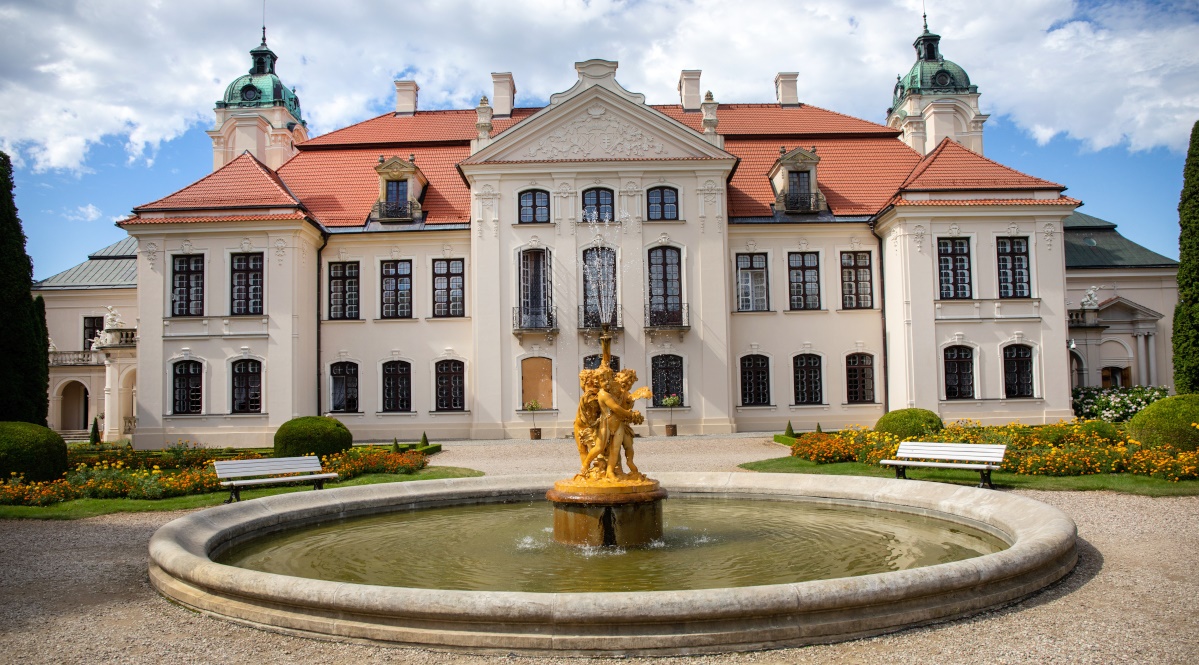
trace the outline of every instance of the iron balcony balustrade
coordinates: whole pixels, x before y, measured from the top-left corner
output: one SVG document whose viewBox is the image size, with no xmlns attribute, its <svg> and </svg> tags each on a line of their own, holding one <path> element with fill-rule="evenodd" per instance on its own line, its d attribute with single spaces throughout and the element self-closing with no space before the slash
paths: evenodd
<svg viewBox="0 0 1199 665">
<path fill-rule="evenodd" d="M 678 304 L 646 304 L 645 309 L 645 328 L 661 330 L 690 330 L 688 303 Z"/>
<path fill-rule="evenodd" d="M 371 214 L 372 219 L 383 222 L 400 222 L 413 221 L 416 211 L 412 201 L 379 201 L 374 204 Z"/>
<path fill-rule="evenodd" d="M 578 307 L 578 329 L 584 331 L 597 331 L 601 329 L 601 317 L 599 312 L 593 308 L 589 309 L 585 304 Z M 613 319 L 609 324 L 609 330 L 623 330 L 623 323 L 621 309 L 618 303 L 613 314 Z"/>
<path fill-rule="evenodd" d="M 528 309 L 517 306 L 513 308 L 513 331 L 517 333 L 530 332 L 546 332 L 558 330 L 556 307 L 548 307 L 536 309 Z"/>
<path fill-rule="evenodd" d="M 824 195 L 818 192 L 812 193 L 796 193 L 784 192 L 779 195 L 777 204 L 781 206 L 785 213 L 797 214 L 802 213 L 812 213 L 819 212 L 825 209 L 825 199 Z"/>
</svg>

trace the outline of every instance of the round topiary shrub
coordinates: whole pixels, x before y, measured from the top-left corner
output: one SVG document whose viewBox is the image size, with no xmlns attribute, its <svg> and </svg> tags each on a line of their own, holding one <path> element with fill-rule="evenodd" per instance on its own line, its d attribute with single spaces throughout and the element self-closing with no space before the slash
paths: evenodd
<svg viewBox="0 0 1199 665">
<path fill-rule="evenodd" d="M 52 481 L 61 477 L 67 471 L 67 447 L 62 437 L 49 428 L 34 424 L 22 422 L 0 422 L 0 483 L 8 479 L 14 472 L 24 476 L 26 481 Z"/>
<path fill-rule="evenodd" d="M 874 428 L 877 431 L 893 434 L 901 439 L 922 436 L 940 431 L 943 427 L 943 422 L 936 413 L 925 409 L 915 408 L 908 408 L 888 412 L 878 420 Z"/>
<path fill-rule="evenodd" d="M 1199 430 L 1191 425 L 1199 421 L 1199 393 L 1174 396 L 1154 402 L 1140 411 L 1128 422 L 1127 429 L 1130 437 L 1148 445 L 1171 445 L 1182 451 L 1194 451 L 1199 449 Z"/>
<path fill-rule="evenodd" d="M 281 425 L 274 435 L 274 457 L 288 457 L 314 454 L 319 457 L 342 452 L 352 447 L 352 435 L 343 423 L 332 417 L 308 416 L 293 419 Z"/>
</svg>

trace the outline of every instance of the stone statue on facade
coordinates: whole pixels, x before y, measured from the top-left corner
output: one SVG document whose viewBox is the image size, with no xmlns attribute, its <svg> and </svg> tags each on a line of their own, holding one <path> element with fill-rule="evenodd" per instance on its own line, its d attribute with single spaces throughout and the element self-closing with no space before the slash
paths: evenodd
<svg viewBox="0 0 1199 665">
<path fill-rule="evenodd" d="M 1092 285 L 1086 291 L 1081 301 L 1080 306 L 1085 309 L 1094 309 L 1098 307 L 1098 293 L 1100 287 Z"/>
</svg>

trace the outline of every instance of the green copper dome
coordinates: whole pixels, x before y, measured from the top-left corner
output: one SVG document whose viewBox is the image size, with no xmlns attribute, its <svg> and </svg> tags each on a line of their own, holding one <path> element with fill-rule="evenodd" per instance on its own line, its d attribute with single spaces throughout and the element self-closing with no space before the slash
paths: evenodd
<svg viewBox="0 0 1199 665">
<path fill-rule="evenodd" d="M 299 100 L 293 90 L 286 87 L 275 73 L 275 64 L 278 58 L 267 46 L 264 32 L 262 44 L 250 51 L 251 59 L 251 68 L 248 73 L 237 78 L 228 86 L 221 100 L 216 103 L 217 108 L 260 108 L 278 106 L 284 106 L 305 127 L 306 123 L 302 118 Z"/>
<path fill-rule="evenodd" d="M 977 93 L 977 86 L 972 85 L 965 70 L 954 62 L 944 59 L 939 48 L 940 36 L 929 32 L 926 19 L 924 31 L 913 44 L 917 54 L 917 60 L 906 76 L 898 77 L 894 92 L 892 108 L 898 108 L 904 99 L 911 94 L 958 94 Z"/>
</svg>

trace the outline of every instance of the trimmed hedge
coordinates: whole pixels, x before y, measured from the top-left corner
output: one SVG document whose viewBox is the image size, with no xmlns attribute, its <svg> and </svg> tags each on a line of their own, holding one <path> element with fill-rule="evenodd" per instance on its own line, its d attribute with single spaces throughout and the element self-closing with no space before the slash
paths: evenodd
<svg viewBox="0 0 1199 665">
<path fill-rule="evenodd" d="M 1188 394 L 1171 397 L 1152 403 L 1139 412 L 1128 422 L 1127 431 L 1131 437 L 1143 443 L 1155 446 L 1170 445 L 1182 451 L 1196 451 L 1199 447 L 1199 430 L 1193 424 L 1199 421 L 1199 394 Z"/>
<path fill-rule="evenodd" d="M 907 408 L 889 412 L 883 415 L 877 422 L 874 431 L 889 433 L 901 439 L 905 439 L 922 436 L 939 432 L 944 426 L 942 421 L 936 413 L 925 409 L 915 408 Z"/>
<path fill-rule="evenodd" d="M 310 416 L 292 419 L 281 425 L 274 435 L 274 457 L 288 457 L 314 454 L 319 457 L 344 452 L 352 446 L 353 436 L 343 423 L 332 417 L 316 416 Z"/>
<path fill-rule="evenodd" d="M 67 470 L 67 447 L 62 437 L 51 429 L 38 425 L 22 422 L 0 422 L 0 482 L 4 482 L 14 473 L 22 475 L 30 482 L 58 480 Z"/>
</svg>

